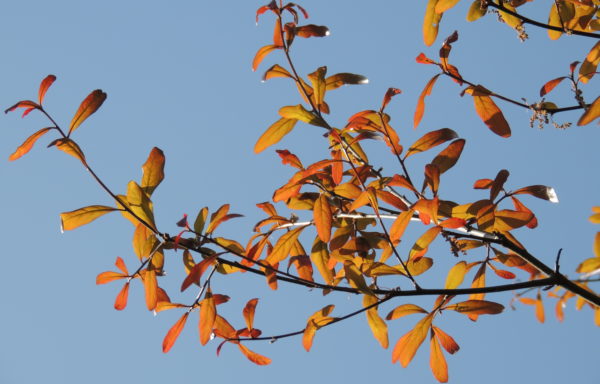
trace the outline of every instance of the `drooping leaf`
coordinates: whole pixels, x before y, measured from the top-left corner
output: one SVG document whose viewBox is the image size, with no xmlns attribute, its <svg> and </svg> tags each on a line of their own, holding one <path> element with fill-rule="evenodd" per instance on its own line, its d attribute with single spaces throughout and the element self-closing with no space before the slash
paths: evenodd
<svg viewBox="0 0 600 384">
<path fill-rule="evenodd" d="M 243 310 L 243 315 L 246 323 L 247 329 L 252 330 L 253 328 L 253 323 L 255 311 L 256 306 L 258 302 L 258 298 L 254 298 L 254 299 L 249 300 L 246 304 Z"/>
<path fill-rule="evenodd" d="M 320 117 L 304 108 L 301 104 L 293 106 L 287 106 L 280 108 L 279 113 L 283 118 L 290 119 L 294 119 L 302 121 L 309 124 L 321 127 L 327 128 L 326 122 Z"/>
<path fill-rule="evenodd" d="M 491 93 L 486 89 L 480 86 L 470 87 L 465 90 L 465 93 L 471 94 L 473 97 L 475 109 L 478 115 L 491 131 L 500 136 L 506 138 L 511 137 L 511 131 L 509 125 L 501 111 L 490 96 Z"/>
<path fill-rule="evenodd" d="M 597 42 L 592 48 L 581 65 L 579 71 L 579 80 L 584 83 L 586 83 L 594 76 L 598 66 L 600 62 L 600 42 Z M 583 125 L 582 123 L 578 125 Z"/>
<path fill-rule="evenodd" d="M 442 144 L 450 140 L 454 139 L 458 137 L 457 133 L 451 129 L 447 128 L 442 128 L 442 129 L 429 132 L 424 135 L 415 142 L 409 149 L 404 157 L 406 158 L 413 154 L 426 151 L 434 147 Z"/>
<path fill-rule="evenodd" d="M 206 344 L 210 339 L 213 329 L 217 315 L 215 302 L 211 291 L 208 289 L 203 300 L 200 303 L 200 312 L 199 329 L 200 341 L 202 345 L 206 345 Z"/>
<path fill-rule="evenodd" d="M 380 344 L 382 348 L 387 349 L 389 344 L 388 337 L 388 330 L 387 325 L 383 319 L 378 315 L 377 307 L 373 307 L 366 311 L 367 321 L 375 338 Z M 378 301 L 377 297 L 369 295 L 363 295 L 363 308 L 374 304 Z"/>
<path fill-rule="evenodd" d="M 68 136 L 84 122 L 87 118 L 98 110 L 105 100 L 107 96 L 102 90 L 98 89 L 91 92 L 81 104 L 74 116 L 70 124 Z"/>
<path fill-rule="evenodd" d="M 428 0 L 425 13 L 423 24 L 423 37 L 425 45 L 430 46 L 432 45 L 436 38 L 438 33 L 439 24 L 442 18 L 443 13 L 436 13 L 435 8 L 439 0 Z"/>
<path fill-rule="evenodd" d="M 318 199 L 315 202 L 313 210 L 313 214 L 314 220 L 318 235 L 321 240 L 326 243 L 330 240 L 331 236 L 332 214 L 332 209 L 329 203 L 327 196 L 323 194 L 320 194 Z"/>
<path fill-rule="evenodd" d="M 258 365 L 267 365 L 271 363 L 271 359 L 265 356 L 259 354 L 249 349 L 244 345 L 240 343 L 239 342 L 238 346 L 241 352 L 252 362 Z"/>
<path fill-rule="evenodd" d="M 164 173 L 165 157 L 163 151 L 156 147 L 154 147 L 151 151 L 148 158 L 142 167 L 143 173 L 141 182 L 141 186 L 145 193 L 150 196 L 158 185 L 159 185 L 164 178 Z"/>
<path fill-rule="evenodd" d="M 114 307 L 117 310 L 122 310 L 126 308 L 128 298 L 129 282 L 126 282 L 118 294 L 115 300 Z"/>
<path fill-rule="evenodd" d="M 422 119 L 424 113 L 425 107 L 425 97 L 430 95 L 434 85 L 440 75 L 441 74 L 437 74 L 430 79 L 424 88 L 419 97 L 413 120 L 413 126 L 415 130 Z"/>
<path fill-rule="evenodd" d="M 61 228 L 64 230 L 71 230 L 83 225 L 87 224 L 100 217 L 110 212 L 116 211 L 117 209 L 112 207 L 99 205 L 93 205 L 87 207 L 81 208 L 73 211 L 61 213 L 60 215 L 61 219 Z"/>
<path fill-rule="evenodd" d="M 266 259 L 266 261 L 272 264 L 278 263 L 288 257 L 293 246 L 302 231 L 307 227 L 302 226 L 294 229 L 286 233 L 279 238 L 272 251 Z"/>
<path fill-rule="evenodd" d="M 441 175 L 442 174 L 455 165 L 459 158 L 461 154 L 465 144 L 465 139 L 457 139 L 451 143 L 432 160 L 431 164 L 438 166 Z"/>
<path fill-rule="evenodd" d="M 433 326 L 432 329 L 439 341 L 442 346 L 448 353 L 453 354 L 457 352 L 460 348 L 454 339 L 449 335 L 437 327 Z"/>
<path fill-rule="evenodd" d="M 396 344 L 392 353 L 392 363 L 399 361 L 403 367 L 407 367 L 413 358 L 416 352 L 426 337 L 431 325 L 433 318 L 433 314 L 430 313 L 418 322 L 413 329 L 400 338 Z"/>
<path fill-rule="evenodd" d="M 171 349 L 184 327 L 190 312 L 186 312 L 169 330 L 165 337 L 163 341 L 162 350 L 163 348 L 163 353 L 167 353 Z"/>
<path fill-rule="evenodd" d="M 384 96 L 381 109 L 382 113 L 383 111 L 394 96 L 401 93 L 401 90 L 396 88 L 389 88 Z"/>
<path fill-rule="evenodd" d="M 276 64 L 271 67 L 263 74 L 262 81 L 265 81 L 274 78 L 282 77 L 293 78 L 293 76 L 284 68 L 277 64 Z"/>
<path fill-rule="evenodd" d="M 148 310 L 152 310 L 156 307 L 157 301 L 157 294 L 158 288 L 156 275 L 156 271 L 152 269 L 147 269 L 143 275 L 144 288 L 145 292 L 145 297 L 146 303 Z"/>
<path fill-rule="evenodd" d="M 36 132 L 30 136 L 16 149 L 14 153 L 9 156 L 9 161 L 13 161 L 21 157 L 30 151 L 33 146 L 37 140 L 53 128 L 43 128 Z"/>
<path fill-rule="evenodd" d="M 55 140 L 48 145 L 48 147 L 56 146 L 60 150 L 76 158 L 81 161 L 85 166 L 86 164 L 85 156 L 80 148 L 75 142 L 68 138 L 60 139 Z"/>
<path fill-rule="evenodd" d="M 452 267 L 449 271 L 447 276 L 445 285 L 444 289 L 453 289 L 457 288 L 461 285 L 468 270 L 467 265 L 465 261 L 460 261 Z"/>
<path fill-rule="evenodd" d="M 593 121 L 600 116 L 600 96 L 595 99 L 595 100 L 588 109 L 584 112 L 580 118 L 577 123 L 578 126 L 581 126 L 586 125 Z"/>
<path fill-rule="evenodd" d="M 47 77 L 43 79 L 40 85 L 38 93 L 38 101 L 39 105 L 42 105 L 46 92 L 56 79 L 56 76 L 52 75 L 48 75 Z"/>
<path fill-rule="evenodd" d="M 281 49 L 281 47 L 276 45 L 266 45 L 259 49 L 256 54 L 253 60 L 252 65 L 252 70 L 255 71 L 266 56 L 276 49 Z"/>
<path fill-rule="evenodd" d="M 434 376 L 439 382 L 444 383 L 448 382 L 448 370 L 447 363 L 434 332 L 432 330 L 430 340 L 430 367 L 432 372 Z"/>
</svg>

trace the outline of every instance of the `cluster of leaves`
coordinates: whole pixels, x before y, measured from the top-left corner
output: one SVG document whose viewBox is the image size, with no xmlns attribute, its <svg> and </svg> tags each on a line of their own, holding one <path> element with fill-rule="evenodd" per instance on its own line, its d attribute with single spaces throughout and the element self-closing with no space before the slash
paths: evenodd
<svg viewBox="0 0 600 384">
<path fill-rule="evenodd" d="M 537 216 L 520 200 L 527 195 L 555 203 L 559 201 L 552 187 L 531 185 L 511 190 L 506 185 L 510 172 L 501 169 L 494 178 L 476 180 L 473 187 L 485 191 L 486 196 L 476 201 L 458 203 L 441 197 L 442 176 L 458 162 L 467 141 L 452 129 L 444 128 L 427 132 L 410 145 L 404 146 L 385 109 L 400 89 L 388 88 L 378 109 L 360 111 L 349 117 L 343 129 L 330 125 L 327 115 L 331 112 L 326 96 L 343 85 L 366 84 L 367 77 L 350 73 L 327 74 L 327 67 L 319 67 L 304 78 L 298 74 L 290 53 L 295 38 L 327 37 L 328 27 L 301 23 L 309 14 L 298 4 L 273 1 L 257 10 L 256 18 L 270 11 L 275 17 L 273 41 L 258 50 L 251 65 L 255 71 L 270 52 L 282 52 L 287 65 L 275 64 L 264 72 L 263 79 L 286 78 L 294 82 L 304 104 L 284 106 L 278 110 L 280 117 L 260 136 L 253 149 L 258 153 L 278 143 L 300 123 L 326 130 L 328 157 L 307 165 L 288 149 L 276 150 L 283 164 L 295 169 L 290 179 L 273 193 L 272 201 L 256 204 L 267 215 L 254 226 L 255 233 L 244 244 L 217 235 L 220 225 L 239 216 L 226 203 L 211 214 L 207 207 L 201 209 L 191 225 L 186 214 L 177 224 L 181 232 L 174 238 L 159 230 L 154 218 L 152 194 L 164 178 L 165 154 L 154 147 L 143 165 L 141 182 L 129 181 L 125 194 L 115 194 L 95 174 L 71 134 L 101 106 L 107 95 L 99 89 L 92 92 L 82 103 L 65 132 L 42 106 L 45 93 L 56 78 L 50 75 L 41 82 L 38 101 L 22 100 L 6 111 L 24 108 L 24 116 L 37 109 L 53 124 L 34 133 L 9 157 L 12 161 L 26 154 L 40 137 L 53 130 L 60 137 L 49 144 L 77 158 L 114 200 L 114 206 L 93 205 L 60 214 L 63 230 L 73 230 L 111 212 L 120 212 L 133 226 L 133 248 L 138 265 L 131 273 L 120 256 L 115 263 L 118 270 L 99 273 L 96 284 L 125 280 L 113 306 L 120 311 L 126 307 L 130 283 L 138 279 L 144 288 L 146 305 L 149 311 L 179 310 L 184 312 L 163 338 L 163 352 L 170 351 L 192 312 L 197 311 L 200 343 L 204 345 L 214 337 L 222 339 L 217 354 L 225 343 L 235 344 L 249 360 L 263 366 L 272 360 L 246 348 L 245 340 L 271 340 L 300 335 L 305 349 L 310 350 L 317 331 L 364 312 L 374 337 L 384 349 L 389 347 L 388 322 L 413 314 L 424 315 L 406 334 L 398 339 L 392 351 L 392 361 L 407 367 L 429 333 L 430 339 L 430 367 L 439 382 L 448 381 L 447 364 L 442 349 L 452 355 L 460 349 L 456 341 L 432 322 L 444 311 L 454 311 L 476 321 L 480 315 L 501 313 L 505 306 L 486 299 L 486 293 L 521 290 L 515 297 L 523 303 L 535 305 L 538 319 L 543 322 L 542 287 L 557 286 L 549 295 L 557 299 L 557 317 L 562 320 L 562 308 L 568 299 L 577 297 L 577 308 L 587 305 L 594 310 L 596 323 L 600 326 L 600 298 L 588 285 L 588 280 L 600 271 L 600 233 L 595 237 L 595 257 L 584 261 L 576 271 L 584 275 L 575 282 L 564 275 L 535 258 L 515 236 L 516 229 L 537 227 Z M 259 298 L 248 300 L 241 313 L 246 327 L 236 329 L 217 310 L 231 299 L 228 295 L 212 292 L 211 282 L 214 277 L 247 272 L 264 276 L 269 287 L 276 291 L 280 282 L 320 289 L 324 293 L 349 292 L 363 296 L 362 309 L 333 318 L 334 304 L 327 305 L 310 315 L 303 329 L 285 334 L 264 336 L 253 324 Z M 493 133 L 509 138 L 511 129 L 493 98 L 520 104 L 464 79 L 448 60 L 452 45 L 459 39 L 456 31 L 443 42 L 437 62 L 421 54 L 416 61 L 437 66 L 441 71 L 429 81 L 419 98 L 413 124 L 416 129 L 425 111 L 424 101 L 442 73 L 466 88 L 461 91 L 473 97 L 476 112 Z M 569 75 L 549 81 L 541 90 L 542 97 L 567 78 L 577 92 L 578 108 L 585 110 L 578 124 L 588 124 L 600 115 L 599 101 L 586 105 L 577 86 L 592 77 L 600 57 L 597 43 L 575 75 L 578 62 L 571 65 Z M 557 11 L 564 31 L 594 31 L 599 22 L 585 9 L 598 6 L 591 2 L 564 1 L 556 1 L 549 25 L 555 25 Z M 175 303 L 158 283 L 165 278 L 166 253 L 181 249 L 186 276 L 181 283 L 181 293 L 195 285 L 199 291 L 192 303 Z M 458 259 L 470 253 L 472 261 L 460 260 L 448 268 L 444 287 L 426 290 L 419 285 L 420 276 L 428 272 L 437 261 L 428 252 L 433 243 L 440 238 Z M 498 9 L 504 21 L 518 31 L 526 20 L 515 12 L 525 1 L 499 2 L 475 0 L 468 13 L 469 21 L 484 15 L 486 6 Z M 442 15 L 459 1 L 428 0 L 423 32 L 426 44 L 433 44 Z M 363 142 L 383 142 L 397 165 L 397 171 L 388 173 L 370 163 Z M 403 302 L 382 318 L 378 307 L 392 299 L 426 295 L 435 297 L 430 312 L 411 302 Z M 422 169 L 422 183 L 416 184 L 413 156 L 424 156 L 442 147 Z M 420 233 L 407 251 L 400 249 L 401 242 L 407 243 L 406 228 L 413 223 Z M 567 109 L 541 102 L 532 109 L 554 113 Z M 492 274 L 509 282 L 492 285 L 488 276 Z M 282 215 L 274 203 L 284 204 L 291 216 Z M 309 249 L 304 241 L 312 228 L 315 234 Z M 379 283 L 392 281 L 397 288 L 385 288 Z M 473 275 L 469 287 L 463 287 L 468 274 Z M 457 301 L 455 296 L 468 294 L 468 300 Z M 597 207 L 591 221 L 600 222 Z M 521 273 L 527 281 L 513 282 Z M 535 299 L 524 295 L 536 290 Z"/>
</svg>

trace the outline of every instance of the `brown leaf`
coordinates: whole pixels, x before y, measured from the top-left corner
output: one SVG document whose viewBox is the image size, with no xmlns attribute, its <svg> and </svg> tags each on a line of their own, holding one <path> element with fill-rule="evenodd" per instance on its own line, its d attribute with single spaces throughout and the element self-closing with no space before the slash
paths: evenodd
<svg viewBox="0 0 600 384">
<path fill-rule="evenodd" d="M 465 139 L 457 139 L 451 143 L 442 151 L 435 157 L 431 163 L 437 166 L 440 170 L 440 174 L 442 174 L 455 165 L 459 158 L 461 154 L 465 144 Z"/>
<path fill-rule="evenodd" d="M 450 140 L 454 139 L 458 137 L 457 133 L 451 129 L 447 128 L 442 128 L 442 129 L 434 131 L 429 132 L 424 135 L 415 142 L 409 149 L 404 157 L 406 158 L 413 154 L 423 152 L 428 150 L 434 147 L 442 144 Z"/>
</svg>

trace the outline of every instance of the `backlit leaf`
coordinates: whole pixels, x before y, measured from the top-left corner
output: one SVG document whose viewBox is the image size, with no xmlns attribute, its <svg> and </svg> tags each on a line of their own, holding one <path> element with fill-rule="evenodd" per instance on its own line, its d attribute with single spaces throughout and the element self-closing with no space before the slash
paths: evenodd
<svg viewBox="0 0 600 384">
<path fill-rule="evenodd" d="M 272 252 L 267 256 L 266 261 L 272 264 L 278 263 L 288 257 L 293 246 L 300 234 L 306 227 L 302 226 L 289 231 L 280 237 L 274 247 Z"/>
<path fill-rule="evenodd" d="M 268 147 L 278 142 L 287 134 L 293 129 L 295 125 L 298 120 L 296 119 L 281 118 L 276 122 L 269 127 L 260 137 L 255 145 L 254 150 L 255 153 L 259 153 Z"/>
<path fill-rule="evenodd" d="M 312 37 L 324 37 L 329 35 L 330 33 L 329 29 L 325 26 L 319 26 L 310 24 L 308 25 L 300 26 L 295 28 L 295 35 L 299 37 L 307 38 Z"/>
<path fill-rule="evenodd" d="M 584 83 L 587 83 L 595 74 L 597 67 L 600 62 L 600 42 L 597 42 L 592 48 L 581 65 L 579 71 L 579 80 Z M 583 125 L 582 123 L 577 125 Z"/>
<path fill-rule="evenodd" d="M 315 224 L 319 238 L 325 243 L 329 242 L 331 236 L 332 214 L 332 210 L 326 195 L 320 194 L 318 199 L 315 200 L 315 204 L 313 210 L 314 215 L 313 215 Z"/>
<path fill-rule="evenodd" d="M 428 313 L 425 309 L 413 304 L 403 304 L 390 311 L 386 317 L 387 320 L 392 320 L 400 318 L 411 314 L 420 313 Z"/>
<path fill-rule="evenodd" d="M 431 164 L 438 166 L 441 175 L 442 174 L 455 165 L 459 158 L 461 154 L 465 144 L 465 139 L 457 139 L 451 143 L 432 160 Z"/>
<path fill-rule="evenodd" d="M 327 124 L 319 117 L 313 113 L 307 110 L 300 104 L 293 106 L 287 106 L 280 108 L 279 113 L 283 118 L 290 119 L 294 119 L 302 121 L 308 124 L 327 128 Z"/>
<path fill-rule="evenodd" d="M 252 351 L 245 346 L 239 342 L 238 346 L 241 352 L 252 362 L 258 365 L 266 365 L 270 364 L 272 360 L 269 358 Z"/>
<path fill-rule="evenodd" d="M 537 295 L 535 308 L 536 316 L 537 320 L 541 323 L 545 323 L 545 315 L 543 303 L 541 295 L 539 291 L 538 291 Z"/>
<path fill-rule="evenodd" d="M 268 80 L 272 78 L 282 77 L 293 78 L 293 76 L 284 68 L 277 64 L 275 64 L 265 72 L 262 78 L 262 82 Z"/>
<path fill-rule="evenodd" d="M 363 275 L 360 271 L 355 264 L 350 261 L 346 261 L 344 264 L 344 270 L 345 276 L 349 284 L 360 292 L 369 295 L 373 294 L 371 290 L 366 283 Z"/>
<path fill-rule="evenodd" d="M 325 77 L 327 69 L 325 66 L 319 68 L 314 72 L 308 75 L 313 87 L 313 100 L 317 109 L 321 111 L 323 106 L 326 89 Z"/>
<path fill-rule="evenodd" d="M 595 100 L 591 105 L 584 113 L 580 118 L 577 123 L 578 126 L 581 126 L 586 125 L 593 121 L 600 116 L 600 96 L 595 99 Z"/>
<path fill-rule="evenodd" d="M 85 157 L 82 151 L 78 145 L 70 139 L 66 138 L 64 139 L 59 139 L 55 140 L 48 145 L 48 147 L 56 146 L 60 150 L 76 158 L 81 161 L 86 166 L 86 163 Z"/>
<path fill-rule="evenodd" d="M 534 217 L 532 212 L 506 210 L 503 210 L 495 212 L 495 216 L 494 229 L 501 232 L 508 231 L 527 225 Z"/>
<path fill-rule="evenodd" d="M 553 203 L 558 203 L 559 201 L 557 195 L 555 191 L 552 187 L 541 185 L 533 185 L 531 186 L 524 187 L 512 192 L 513 195 L 520 194 L 528 194 L 541 199 L 549 201 Z"/>
<path fill-rule="evenodd" d="M 83 123 L 87 118 L 98 110 L 105 100 L 107 96 L 102 90 L 98 89 L 91 92 L 81 104 L 74 116 L 70 124 L 69 131 L 68 136 Z"/>
<path fill-rule="evenodd" d="M 146 193 L 149 197 L 164 178 L 164 173 L 165 157 L 163 151 L 156 147 L 154 147 L 151 151 L 147 160 L 142 166 L 143 174 L 141 182 L 141 186 L 145 193 Z"/>
<path fill-rule="evenodd" d="M 335 319 L 328 316 L 333 310 L 335 306 L 333 305 L 327 305 L 319 310 L 309 317 L 308 321 L 303 334 L 303 338 L 302 342 L 305 349 L 307 352 L 311 349 L 314 336 L 316 332 L 319 328 L 328 324 Z"/>
<path fill-rule="evenodd" d="M 266 45 L 259 49 L 256 54 L 253 60 L 252 65 L 252 70 L 255 71 L 266 56 L 276 49 L 281 49 L 281 47 L 276 45 Z"/>
<path fill-rule="evenodd" d="M 416 259 L 420 258 L 425 255 L 427 251 L 429 246 L 438 235 L 441 231 L 441 227 L 436 226 L 428 229 L 415 243 L 410 251 L 409 255 L 409 259 Z"/>
<path fill-rule="evenodd" d="M 545 83 L 543 87 L 541 88 L 540 93 L 540 97 L 542 97 L 550 92 L 559 84 L 565 79 L 568 77 L 564 76 L 562 77 L 556 78 Z"/>
<path fill-rule="evenodd" d="M 428 132 L 420 138 L 410 147 L 405 156 L 406 158 L 413 154 L 426 151 L 434 147 L 442 144 L 450 140 L 457 138 L 458 136 L 454 130 L 447 128 L 443 128 L 435 131 Z"/>
<path fill-rule="evenodd" d="M 416 324 L 414 328 L 399 339 L 392 353 L 392 363 L 399 361 L 402 366 L 405 367 L 410 363 L 416 353 L 416 352 L 426 337 L 431 325 L 433 318 L 433 314 L 428 314 Z"/>
<path fill-rule="evenodd" d="M 129 282 L 126 282 L 118 294 L 115 300 L 114 307 L 117 310 L 122 310 L 126 308 L 128 298 Z"/>
<path fill-rule="evenodd" d="M 452 267 L 449 271 L 447 276 L 445 285 L 444 289 L 454 289 L 459 287 L 462 283 L 464 279 L 465 275 L 468 271 L 467 265 L 465 261 L 460 261 Z"/>
<path fill-rule="evenodd" d="M 579 265 L 576 270 L 576 272 L 581 273 L 588 273 L 593 272 L 600 269 L 600 257 L 596 256 L 585 260 L 581 263 Z"/>
<path fill-rule="evenodd" d="M 37 140 L 53 128 L 43 128 L 36 132 L 30 136 L 18 147 L 14 153 L 9 156 L 9 161 L 13 161 L 21 157 L 30 151 L 33 146 Z"/>
<path fill-rule="evenodd" d="M 500 304 L 493 302 L 482 300 L 468 300 L 466 301 L 446 306 L 444 309 L 449 310 L 453 310 L 460 313 L 475 314 L 479 315 L 486 314 L 496 314 L 500 313 L 504 310 L 504 306 Z"/>
<path fill-rule="evenodd" d="M 6 113 L 10 112 L 18 108 L 25 108 L 25 110 L 22 115 L 22 117 L 25 117 L 30 112 L 35 109 L 40 109 L 41 107 L 40 105 L 30 100 L 24 100 L 18 102 L 5 110 L 5 114 Z"/>
<path fill-rule="evenodd" d="M 122 273 L 110 271 L 106 271 L 99 274 L 96 279 L 96 283 L 97 285 L 104 284 L 120 279 L 127 278 L 128 276 Z"/>
<path fill-rule="evenodd" d="M 438 342 L 433 332 L 432 331 L 430 339 L 430 367 L 434 376 L 439 382 L 444 383 L 448 382 L 448 369 L 446 360 L 442 352 Z"/>
<path fill-rule="evenodd" d="M 200 341 L 202 345 L 205 345 L 210 339 L 213 329 L 217 315 L 216 310 L 216 305 L 211 291 L 208 289 L 203 300 L 201 301 L 200 306 L 200 312 L 199 329 Z"/>
<path fill-rule="evenodd" d="M 389 88 L 384 96 L 384 98 L 382 104 L 381 111 L 383 111 L 394 96 L 401 93 L 401 90 L 396 88 Z"/>
<path fill-rule="evenodd" d="M 118 209 L 112 207 L 99 205 L 94 205 L 82 208 L 73 211 L 61 213 L 60 215 L 61 219 L 61 228 L 64 230 L 71 230 L 83 225 L 87 224 L 100 217 L 101 216 L 113 211 L 115 211 Z"/>
<path fill-rule="evenodd" d="M 151 270 L 146 270 L 143 276 L 146 303 L 148 310 L 152 310 L 156 307 L 157 301 L 157 292 L 158 288 L 156 274 L 155 270 L 149 269 Z"/>
<path fill-rule="evenodd" d="M 438 13 L 442 13 L 450 9 L 456 5 L 460 0 L 438 0 L 438 1 L 435 7 L 435 12 Z"/>
<path fill-rule="evenodd" d="M 186 290 L 192 283 L 199 284 L 202 274 L 207 270 L 209 266 L 214 265 L 216 261 L 217 256 L 216 254 L 209 257 L 194 265 L 190 270 L 187 276 L 184 280 L 181 287 L 182 292 Z"/>
<path fill-rule="evenodd" d="M 453 354 L 457 352 L 460 348 L 454 339 L 449 335 L 437 327 L 433 326 L 432 328 L 441 345 L 448 353 Z"/>
<path fill-rule="evenodd" d="M 243 315 L 246 323 L 247 329 L 252 330 L 253 328 L 253 323 L 255 311 L 256 306 L 258 302 L 258 301 L 259 300 L 256 298 L 249 300 L 246 304 L 243 310 Z"/>
<path fill-rule="evenodd" d="M 439 0 L 428 0 L 425 13 L 423 24 L 423 37 L 425 45 L 430 46 L 432 45 L 436 38 L 438 33 L 439 24 L 442 18 L 443 13 L 436 13 L 435 8 Z"/>
<path fill-rule="evenodd" d="M 56 76 L 52 75 L 48 75 L 47 77 L 43 79 L 40 85 L 38 93 L 38 101 L 40 105 L 42 105 L 46 92 L 56 79 Z"/>
<path fill-rule="evenodd" d="M 373 307 L 366 311 L 367 321 L 375 338 L 380 344 L 382 348 L 387 349 L 389 344 L 388 337 L 388 330 L 387 325 L 383 319 L 378 315 L 377 307 Z M 377 297 L 369 295 L 363 295 L 363 308 L 374 304 L 378 301 Z"/>
<path fill-rule="evenodd" d="M 180 334 L 184 327 L 188 317 L 189 313 L 190 312 L 186 312 L 169 330 L 164 339 L 162 347 L 163 349 L 163 353 L 167 353 L 171 348 Z"/>
<path fill-rule="evenodd" d="M 400 213 L 390 228 L 389 235 L 392 242 L 395 243 L 400 240 L 412 217 L 414 212 L 411 210 L 405 211 Z"/>
<path fill-rule="evenodd" d="M 480 86 L 475 87 L 470 87 L 465 91 L 473 96 L 475 109 L 478 115 L 491 131 L 500 136 L 506 138 L 511 137 L 511 131 L 507 121 L 501 111 L 494 102 L 490 96 L 490 92 Z"/>
<path fill-rule="evenodd" d="M 479 0 L 474 0 L 471 5 L 467 13 L 466 19 L 468 22 L 472 22 L 477 20 L 486 14 L 487 9 L 486 8 L 482 8 L 482 2 Z"/>
<path fill-rule="evenodd" d="M 437 74 L 430 79 L 424 88 L 419 97 L 413 120 L 413 127 L 416 129 L 420 122 L 423 116 L 425 108 L 425 97 L 430 95 L 434 85 L 436 81 L 440 74 Z"/>
<path fill-rule="evenodd" d="M 325 79 L 326 85 L 326 90 L 328 91 L 336 89 L 344 85 L 366 84 L 369 82 L 367 78 L 361 75 L 354 74 L 350 73 L 338 73 L 328 77 Z"/>
</svg>

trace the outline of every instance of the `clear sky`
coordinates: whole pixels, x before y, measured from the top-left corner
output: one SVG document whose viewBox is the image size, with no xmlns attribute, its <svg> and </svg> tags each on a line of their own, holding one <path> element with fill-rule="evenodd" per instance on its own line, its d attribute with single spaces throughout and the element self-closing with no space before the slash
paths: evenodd
<svg viewBox="0 0 600 384">
<path fill-rule="evenodd" d="M 261 84 L 262 70 L 284 59 L 275 52 L 253 74 L 250 63 L 257 49 L 271 42 L 273 16 L 264 14 L 257 28 L 253 15 L 262 2 L 250 1 L 41 1 L 3 3 L 0 19 L 0 104 L 5 108 L 22 99 L 36 98 L 39 81 L 52 72 L 58 79 L 46 96 L 46 109 L 62 124 L 67 126 L 80 101 L 91 91 L 101 87 L 109 96 L 101 109 L 80 127 L 76 137 L 95 171 L 117 192 L 123 192 L 129 179 L 139 180 L 141 167 L 153 145 L 163 149 L 167 158 L 166 179 L 153 196 L 159 228 L 174 235 L 183 212 L 193 217 L 201 207 L 232 203 L 232 211 L 246 216 L 223 226 L 224 233 L 246 244 L 253 224 L 264 216 L 253 204 L 264 201 L 292 175 L 271 148 L 257 156 L 251 151 L 257 138 L 277 117 L 279 107 L 301 102 L 293 85 L 279 78 Z M 427 345 L 406 369 L 391 364 L 390 350 L 381 350 L 362 316 L 318 332 L 312 352 L 303 351 L 300 338 L 250 346 L 274 361 L 269 367 L 256 367 L 229 345 L 216 358 L 216 342 L 199 347 L 195 314 L 169 354 L 161 353 L 162 337 L 181 314 L 170 310 L 155 317 L 145 309 L 142 286 L 133 284 L 127 310 L 118 313 L 111 307 L 121 284 L 95 285 L 96 274 L 111 269 L 118 255 L 134 266 L 130 224 L 117 215 L 108 216 L 76 231 L 60 234 L 59 213 L 92 204 L 111 204 L 110 200 L 74 159 L 46 146 L 50 139 L 42 139 L 30 154 L 16 162 L 0 161 L 3 248 L 0 287 L 4 299 L 0 325 L 0 383 L 146 383 L 181 382 L 342 383 L 375 382 L 432 383 Z M 528 26 L 529 40 L 522 44 L 511 29 L 496 22 L 493 15 L 470 25 L 465 22 L 466 0 L 444 17 L 438 41 L 431 49 L 423 45 L 420 31 L 425 2 L 376 1 L 364 2 L 302 0 L 312 23 L 329 26 L 332 34 L 325 39 L 296 40 L 293 54 L 303 75 L 327 64 L 329 73 L 352 72 L 368 76 L 370 84 L 339 89 L 329 97 L 332 124 L 341 127 L 354 112 L 378 107 L 388 86 L 403 89 L 388 108 L 405 147 L 428 131 L 449 126 L 468 142 L 459 164 L 442 178 L 442 191 L 450 198 L 465 203 L 485 195 L 470 188 L 477 178 L 493 178 L 501 168 L 511 170 L 510 189 L 541 183 L 555 187 L 561 203 L 524 199 L 541 221 L 536 231 L 520 230 L 517 235 L 537 257 L 551 264 L 559 248 L 563 248 L 562 270 L 572 275 L 577 263 L 592 255 L 592 238 L 598 229 L 587 221 L 592 206 L 600 204 L 597 151 L 600 134 L 595 123 L 565 130 L 529 128 L 529 112 L 499 103 L 514 131 L 510 140 L 493 135 L 476 116 L 470 97 L 460 98 L 460 88 L 448 79 L 439 78 L 419 129 L 413 132 L 412 118 L 418 95 L 435 70 L 413 61 L 421 51 L 434 58 L 444 37 L 458 29 L 460 38 L 453 46 L 451 61 L 467 79 L 512 98 L 536 101 L 542 83 L 567 73 L 570 62 L 583 59 L 594 42 L 574 35 L 551 43 L 544 32 Z M 476 324 L 457 314 L 445 313 L 438 325 L 456 338 L 462 349 L 448 359 L 451 383 L 600 382 L 597 353 L 600 337 L 589 310 L 576 312 L 570 302 L 563 325 L 554 318 L 554 302 L 547 301 L 547 323 L 537 324 L 531 307 L 508 308 L 509 294 L 494 299 L 508 306 L 502 315 L 481 317 Z M 337 303 L 336 316 L 362 306 L 358 297 L 335 294 L 323 298 L 319 292 L 291 286 L 271 293 L 260 278 L 245 275 L 213 282 L 213 291 L 232 296 L 232 301 L 219 308 L 238 327 L 242 326 L 241 308 L 248 299 L 260 296 L 255 325 L 268 334 L 302 329 L 308 316 L 326 304 Z M 49 124 L 35 112 L 23 120 L 15 113 L 1 117 L 0 155 L 5 159 L 30 133 Z M 288 148 L 307 163 L 326 156 L 322 132 L 303 124 L 274 148 Z M 389 323 L 391 345 L 418 320 L 411 317 Z M 562 84 L 548 98 L 562 106 L 575 104 L 567 84 Z M 373 146 L 371 158 L 387 169 L 394 167 L 384 146 Z M 523 11 L 545 21 L 546 2 L 523 6 Z M 169 253 L 166 267 L 181 275 L 181 253 Z M 597 96 L 597 79 L 586 86 L 588 103 Z M 557 115 L 557 122 L 576 121 L 579 113 Z M 426 157 L 415 162 L 415 174 L 420 174 Z M 171 299 L 190 302 L 192 292 Z M 435 257 L 450 258 L 440 247 Z M 400 300 L 379 310 L 383 315 Z M 166 284 L 175 294 L 178 282 Z M 432 301 L 417 301 L 428 308 Z"/>
</svg>

